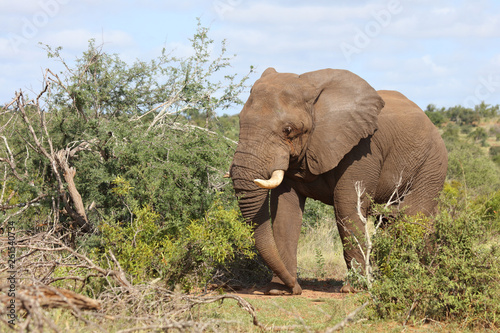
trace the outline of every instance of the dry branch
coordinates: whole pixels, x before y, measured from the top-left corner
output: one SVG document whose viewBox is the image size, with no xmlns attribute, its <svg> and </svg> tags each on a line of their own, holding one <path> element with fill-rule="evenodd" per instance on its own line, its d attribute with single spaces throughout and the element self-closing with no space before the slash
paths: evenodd
<svg viewBox="0 0 500 333">
<path fill-rule="evenodd" d="M 75 307 L 80 310 L 97 310 L 101 309 L 101 303 L 88 297 L 81 295 L 69 290 L 45 285 L 19 285 L 16 289 L 16 294 L 17 304 L 20 304 L 19 310 L 23 310 L 28 311 L 29 306 L 25 305 L 25 301 L 28 300 L 36 302 L 40 306 L 44 308 L 57 308 L 62 307 L 72 309 Z M 0 303 L 6 306 L 11 298 L 0 294 Z M 0 291 L 5 292 L 9 289 L 8 285 L 0 285 Z"/>
<path fill-rule="evenodd" d="M 108 278 L 112 278 L 114 282 L 128 289 L 131 285 L 121 268 L 117 270 L 109 269 L 104 269 L 96 264 L 85 255 L 66 245 L 61 239 L 65 237 L 64 234 L 60 239 L 48 233 L 40 233 L 33 236 L 18 238 L 16 248 L 21 249 L 24 254 L 18 254 L 16 261 L 18 271 L 25 271 L 30 274 L 29 278 L 35 283 L 45 284 L 49 276 L 48 271 L 53 270 L 53 267 L 68 267 L 88 271 L 89 275 L 82 277 L 86 279 L 90 276 L 95 276 Z M 5 251 L 9 245 L 8 245 L 6 237 L 1 237 L 0 250 Z M 71 280 L 76 280 L 74 276 L 69 275 L 65 278 Z M 62 280 L 63 276 L 53 280 L 51 281 Z M 7 261 L 3 267 L 7 267 Z"/>
<path fill-rule="evenodd" d="M 47 128 L 45 117 L 45 112 L 39 104 L 39 100 L 43 94 L 50 90 L 50 84 L 46 76 L 44 89 L 38 96 L 36 100 L 26 101 L 22 92 L 16 93 L 16 107 L 20 111 L 23 120 L 35 145 L 26 140 L 27 145 L 40 154 L 46 157 L 50 162 L 51 168 L 58 182 L 59 193 L 63 200 L 65 207 L 65 211 L 76 223 L 82 231 L 88 232 L 90 228 L 84 206 L 81 196 L 76 187 L 74 179 L 77 170 L 69 165 L 68 160 L 81 150 L 89 150 L 90 142 L 83 142 L 72 148 L 67 147 L 59 150 L 55 150 Z M 32 122 L 26 110 L 27 105 L 34 107 L 43 131 L 38 134 L 32 126 Z M 15 166 L 14 162 L 9 159 L 6 161 L 15 172 Z M 48 143 L 48 149 L 45 147 L 44 142 Z M 16 178 L 20 179 L 18 174 Z M 6 139 L 5 143 L 8 148 Z"/>
<path fill-rule="evenodd" d="M 0 205 L 0 211 L 5 211 L 10 209 L 23 207 L 32 205 L 32 204 L 36 203 L 47 196 L 47 194 L 40 194 L 39 196 L 31 200 L 26 202 L 20 203 L 13 205 Z"/>
<path fill-rule="evenodd" d="M 10 166 L 12 173 L 16 179 L 23 181 L 22 180 L 24 179 L 18 174 L 17 169 L 17 165 L 9 145 L 6 137 L 4 136 L 0 136 L 3 140 L 8 154 L 8 158 L 0 158 L 0 162 L 5 162 Z"/>
<path fill-rule="evenodd" d="M 249 314 L 253 325 L 264 331 L 277 331 L 309 328 L 305 326 L 288 326 L 278 327 L 265 325 L 258 320 L 255 308 L 247 301 L 236 294 L 199 296 L 176 293 L 162 287 L 159 279 L 143 284 L 132 284 L 129 280 L 112 252 L 106 254 L 113 269 L 107 269 L 100 266 L 78 249 L 74 249 L 65 245 L 60 238 L 48 233 L 41 233 L 31 236 L 23 236 L 18 231 L 16 267 L 21 284 L 17 286 L 16 302 L 27 315 L 17 323 L 21 330 L 50 331 L 58 332 L 63 330 L 52 321 L 49 312 L 41 310 L 60 307 L 70 310 L 74 316 L 93 331 L 106 332 L 97 323 L 105 319 L 119 322 L 130 327 L 118 332 L 153 331 L 162 331 L 170 329 L 196 331 L 201 332 L 215 330 L 222 324 L 234 324 L 234 321 L 214 320 L 194 321 L 191 316 L 196 308 L 204 305 L 232 300 L 236 301 L 240 308 Z M 84 289 L 92 294 L 94 290 L 88 286 L 91 279 L 101 279 L 107 286 L 91 298 L 81 294 Z M 0 241 L 0 251 L 5 251 L 8 245 L 4 236 Z M 6 258 L 1 257 L 0 266 L 6 266 Z M 3 304 L 10 299 L 1 295 L 0 300 Z M 5 286 L 0 286 L 0 292 L 5 291 Z M 57 281 L 58 287 L 50 285 Z M 0 275 L 6 271 L 0 268 Z M 62 277 L 60 272 L 66 272 Z M 55 274 L 58 268 L 59 274 Z"/>
<path fill-rule="evenodd" d="M 74 178 L 76 174 L 76 170 L 74 167 L 70 167 L 67 161 L 66 154 L 66 150 L 61 150 L 55 153 L 55 158 L 59 166 L 63 172 L 63 176 L 66 182 L 69 194 L 70 197 L 73 203 L 74 209 L 70 206 L 68 201 L 66 201 L 66 209 L 71 217 L 75 220 L 78 225 L 82 230 L 87 231 L 89 230 L 88 222 L 83 202 L 80 194 L 78 191 L 74 182 Z"/>
</svg>

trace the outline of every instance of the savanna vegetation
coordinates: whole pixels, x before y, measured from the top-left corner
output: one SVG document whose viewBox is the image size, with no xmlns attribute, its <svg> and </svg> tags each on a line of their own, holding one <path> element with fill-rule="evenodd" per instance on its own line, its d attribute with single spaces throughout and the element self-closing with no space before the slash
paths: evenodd
<svg viewBox="0 0 500 333">
<path fill-rule="evenodd" d="M 65 61 L 60 48 L 45 46 L 48 56 L 64 64 L 65 70 L 59 73 L 46 69 L 41 92 L 13 92 L 13 100 L 6 101 L 0 112 L 0 210 L 1 236 L 0 301 L 10 304 L 11 275 L 15 274 L 16 325 L 9 328 L 19 331 L 86 331 L 123 332 L 175 329 L 191 331 L 330 330 L 349 313 L 358 308 L 356 318 L 368 318 L 344 329 L 363 332 L 376 328 L 401 330 L 403 325 L 463 330 L 500 328 L 500 136 L 500 107 L 483 103 L 471 109 L 458 106 L 445 109 L 430 104 L 425 112 L 441 131 L 449 152 L 448 178 L 440 201 L 440 212 L 434 221 L 418 216 L 391 216 L 392 222 L 373 235 L 372 276 L 367 277 L 352 271 L 347 280 L 366 291 L 347 297 L 319 300 L 314 304 L 304 298 L 275 298 L 272 305 L 262 299 L 249 300 L 225 294 L 223 286 L 248 286 L 269 274 L 254 251 L 251 227 L 241 219 L 230 181 L 223 177 L 230 164 L 238 136 L 238 117 L 219 114 L 242 103 L 239 96 L 248 86 L 249 73 L 233 73 L 224 43 L 216 45 L 200 23 L 191 41 L 193 55 L 180 59 L 165 50 L 155 59 L 126 63 L 117 55 L 109 54 L 93 40 L 73 65 Z M 334 284 L 346 279 L 345 266 L 331 208 L 308 200 L 299 252 L 299 278 Z M 9 327 L 9 310 L 4 308 L 0 324 L 3 329 Z M 215 287 L 218 293 L 207 295 L 203 294 Z"/>
</svg>

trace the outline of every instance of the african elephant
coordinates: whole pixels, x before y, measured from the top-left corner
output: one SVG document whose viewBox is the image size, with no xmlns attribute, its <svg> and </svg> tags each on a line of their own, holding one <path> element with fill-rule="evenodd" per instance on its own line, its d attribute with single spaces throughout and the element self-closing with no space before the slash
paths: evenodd
<svg viewBox="0 0 500 333">
<path fill-rule="evenodd" d="M 400 181 L 406 190 L 399 204 L 404 205 L 406 214 L 422 213 L 428 215 L 435 213 L 437 204 L 435 200 L 443 186 L 447 167 L 447 151 L 438 131 L 420 108 L 397 91 L 376 91 L 365 81 L 347 70 L 325 69 L 301 74 L 280 73 L 269 67 L 252 87 L 250 95 L 241 112 L 239 141 L 230 169 L 230 174 L 243 217 L 254 225 L 255 245 L 261 256 L 275 274 L 267 290 L 272 294 L 286 292 L 299 295 L 302 290 L 297 281 L 297 247 L 305 201 L 309 197 L 333 206 L 338 228 L 344 247 L 344 258 L 349 270 L 353 258 L 363 265 L 364 260 L 357 246 L 349 246 L 348 230 L 363 235 L 363 225 L 357 211 L 357 196 L 354 182 L 362 182 L 365 191 L 360 200 L 362 214 L 368 214 L 371 202 L 386 203 Z"/>
</svg>

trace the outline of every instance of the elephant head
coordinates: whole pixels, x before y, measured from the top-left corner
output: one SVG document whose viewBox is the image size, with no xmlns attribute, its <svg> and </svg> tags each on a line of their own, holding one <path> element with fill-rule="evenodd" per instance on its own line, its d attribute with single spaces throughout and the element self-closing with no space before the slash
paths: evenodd
<svg viewBox="0 0 500 333">
<path fill-rule="evenodd" d="M 278 252 L 272 233 L 269 210 L 269 189 L 279 186 L 291 165 L 310 175 L 319 175 L 335 168 L 340 161 L 361 139 L 372 135 L 377 128 L 377 117 L 384 104 L 377 92 L 365 81 L 351 72 L 343 70 L 326 69 L 302 74 L 277 73 L 273 68 L 268 68 L 253 86 L 249 97 L 240 114 L 240 131 L 239 142 L 232 162 L 230 174 L 244 219 L 254 224 L 254 232 L 256 247 L 265 261 L 277 276 L 292 290 L 297 286 L 295 279 L 287 270 Z"/>
</svg>

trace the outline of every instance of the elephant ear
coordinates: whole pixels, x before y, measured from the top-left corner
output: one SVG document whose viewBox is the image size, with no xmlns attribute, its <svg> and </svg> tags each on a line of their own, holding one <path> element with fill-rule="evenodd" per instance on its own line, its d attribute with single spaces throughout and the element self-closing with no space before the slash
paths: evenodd
<svg viewBox="0 0 500 333">
<path fill-rule="evenodd" d="M 300 78 L 314 86 L 316 90 L 311 110 L 314 121 L 314 128 L 311 134 L 306 154 L 308 166 L 311 172 L 316 175 L 326 172 L 336 167 L 340 161 L 360 140 L 373 134 L 377 128 L 377 117 L 384 105 L 384 101 L 369 84 L 358 76 L 346 70 L 326 69 L 302 74 Z"/>
</svg>

